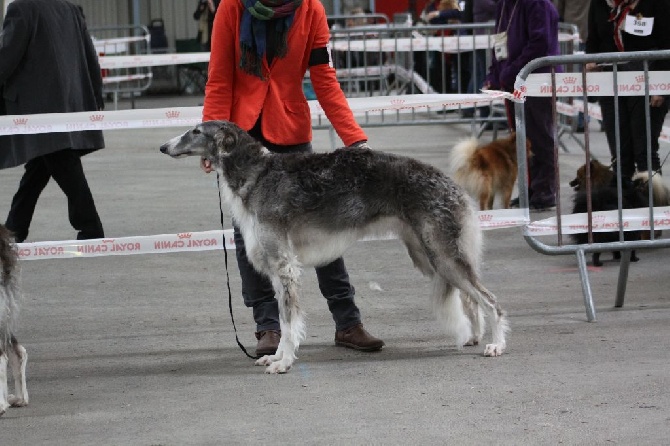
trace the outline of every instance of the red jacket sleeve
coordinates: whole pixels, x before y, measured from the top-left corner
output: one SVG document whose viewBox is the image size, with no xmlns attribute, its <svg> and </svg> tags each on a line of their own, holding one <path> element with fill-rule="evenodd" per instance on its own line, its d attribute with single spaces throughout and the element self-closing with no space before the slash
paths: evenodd
<svg viewBox="0 0 670 446">
<path fill-rule="evenodd" d="M 310 67 L 310 76 L 317 99 L 336 132 L 345 145 L 350 145 L 362 140 L 367 140 L 367 136 L 355 119 L 337 79 L 334 68 L 329 64 L 317 64 Z M 327 47 L 330 35 L 325 12 L 321 7 L 321 12 L 316 15 L 314 22 L 316 33 L 312 49 Z"/>
</svg>

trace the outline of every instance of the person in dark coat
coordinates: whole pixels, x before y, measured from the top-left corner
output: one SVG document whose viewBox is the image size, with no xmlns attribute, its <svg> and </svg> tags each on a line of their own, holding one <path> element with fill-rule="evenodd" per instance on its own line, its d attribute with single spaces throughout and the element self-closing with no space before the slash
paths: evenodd
<svg viewBox="0 0 670 446">
<path fill-rule="evenodd" d="M 2 93 L 0 112 L 7 115 L 22 115 L 46 113 L 67 113 L 100 110 L 104 108 L 101 72 L 96 53 L 81 10 L 75 5 L 65 0 L 16 0 L 8 5 L 0 38 L 0 89 Z M 67 197 L 70 224 L 78 231 L 77 239 L 104 238 L 103 228 L 79 157 L 104 147 L 102 131 L 70 132 L 0 136 L 0 170 L 25 164 L 25 171 L 11 205 L 5 225 L 14 233 L 17 243 L 26 239 L 38 198 L 50 179 L 54 179 Z"/>
<path fill-rule="evenodd" d="M 590 7 L 586 48 L 586 54 L 641 51 L 657 51 L 670 49 L 670 28 L 665 23 L 664 17 L 670 10 L 670 0 L 593 0 Z M 645 96 L 618 96 L 619 121 L 617 126 L 615 111 L 615 98 L 611 96 L 599 98 L 605 131 L 614 168 L 616 171 L 616 128 L 619 127 L 620 149 L 620 165 L 624 184 L 630 182 L 636 170 L 641 171 L 651 170 L 658 171 L 661 167 L 659 153 L 659 139 L 668 109 L 669 96 L 655 95 L 650 96 L 650 116 L 651 166 L 647 163 L 647 134 Z M 670 59 L 658 59 L 649 62 L 649 71 L 670 71 Z M 641 61 L 618 64 L 618 71 L 643 71 L 643 65 Z M 611 66 L 601 67 L 593 63 L 587 63 L 586 71 L 613 71 Z M 635 23 L 643 23 L 647 25 L 641 27 Z"/>
</svg>

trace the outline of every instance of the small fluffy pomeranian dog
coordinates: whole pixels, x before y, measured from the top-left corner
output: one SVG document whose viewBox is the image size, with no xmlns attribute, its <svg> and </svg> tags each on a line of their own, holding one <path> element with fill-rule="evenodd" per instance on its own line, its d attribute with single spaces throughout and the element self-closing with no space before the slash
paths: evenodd
<svg viewBox="0 0 670 446">
<path fill-rule="evenodd" d="M 591 192 L 592 206 L 592 212 L 605 211 L 618 209 L 618 196 L 617 187 L 610 185 L 593 188 Z M 626 187 L 622 189 L 622 209 L 633 209 L 648 206 L 646 197 L 641 191 L 642 186 L 640 180 L 636 180 L 632 187 Z M 587 194 L 585 190 L 580 190 L 575 195 L 573 199 L 573 213 L 587 213 Z M 593 232 L 593 243 L 602 243 L 615 242 L 619 241 L 619 230 L 609 232 Z M 624 241 L 641 240 L 643 231 L 628 231 L 624 232 Z M 588 233 L 571 234 L 572 241 L 577 244 L 588 244 Z M 602 266 L 603 264 L 600 258 L 601 251 L 592 253 L 592 262 L 593 266 Z M 638 261 L 635 250 L 632 250 L 630 259 L 633 263 Z M 619 260 L 621 256 L 619 251 L 614 251 L 613 256 L 614 260 Z"/>
<path fill-rule="evenodd" d="M 591 159 L 590 164 L 591 187 L 594 188 L 604 187 L 610 185 L 614 177 L 614 173 L 609 166 L 604 165 L 596 159 Z M 586 190 L 586 164 L 584 164 L 577 169 L 575 178 L 569 182 L 569 185 L 576 191 Z"/>
<path fill-rule="evenodd" d="M 595 159 L 591 159 L 590 164 L 591 184 L 592 190 L 603 188 L 610 187 L 615 191 L 615 174 L 610 167 L 601 163 Z M 652 175 L 652 202 L 655 207 L 670 206 L 670 191 L 664 183 L 660 173 L 654 172 Z M 639 191 L 644 202 L 641 207 L 648 205 L 646 200 L 649 180 L 649 175 L 648 171 L 643 171 L 634 173 L 633 180 L 634 187 Z M 575 178 L 568 183 L 577 192 L 586 190 L 586 163 L 578 168 Z M 649 231 L 642 231 L 640 235 L 642 240 L 646 240 L 650 239 Z M 655 231 L 655 238 L 662 237 L 662 231 Z"/>
<path fill-rule="evenodd" d="M 500 195 L 502 208 L 509 208 L 511 197 L 517 178 L 518 168 L 516 146 L 516 133 L 512 132 L 508 137 L 495 140 L 487 144 L 479 145 L 477 140 L 473 138 L 459 142 L 452 150 L 450 156 L 450 163 L 454 171 L 453 179 L 469 192 L 474 198 L 479 200 L 480 210 L 492 210 L 495 197 Z M 531 156 L 531 146 L 530 141 L 526 139 L 526 147 L 527 157 Z"/>
</svg>

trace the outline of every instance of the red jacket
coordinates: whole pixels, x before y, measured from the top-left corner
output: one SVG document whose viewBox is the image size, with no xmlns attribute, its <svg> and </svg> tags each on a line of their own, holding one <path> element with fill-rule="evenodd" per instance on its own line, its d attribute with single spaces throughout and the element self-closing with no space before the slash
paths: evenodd
<svg viewBox="0 0 670 446">
<path fill-rule="evenodd" d="M 286 56 L 282 58 L 275 57 L 270 67 L 264 55 L 262 61 L 266 81 L 245 72 L 239 67 L 241 53 L 240 44 L 240 24 L 244 6 L 240 0 L 222 1 L 215 17 L 203 115 L 203 120 L 226 120 L 234 122 L 245 130 L 250 130 L 256 122 L 262 110 L 262 135 L 273 144 L 290 145 L 310 142 L 312 138 L 312 122 L 308 104 L 302 89 L 302 84 L 312 49 L 327 47 L 330 35 L 324 8 L 319 0 L 305 0 L 296 11 L 293 23 L 289 31 Z M 310 77 L 320 105 L 344 144 L 349 145 L 368 138 L 356 122 L 336 78 L 335 71 L 328 63 L 310 67 Z"/>
</svg>

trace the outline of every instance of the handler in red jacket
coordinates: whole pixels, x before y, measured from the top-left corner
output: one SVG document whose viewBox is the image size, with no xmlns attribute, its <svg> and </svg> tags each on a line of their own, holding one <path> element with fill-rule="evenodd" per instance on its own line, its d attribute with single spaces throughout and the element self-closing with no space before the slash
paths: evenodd
<svg viewBox="0 0 670 446">
<path fill-rule="evenodd" d="M 308 67 L 316 96 L 326 115 L 345 145 L 367 146 L 367 136 L 355 120 L 331 66 L 327 46 L 330 35 L 324 8 L 319 0 L 228 0 L 221 3 L 214 21 L 212 47 L 202 120 L 225 120 L 234 122 L 264 144 L 270 151 L 280 153 L 311 152 L 312 126 L 310 111 L 301 86 Z M 369 334 L 362 326 L 359 310 L 354 301 L 354 288 L 350 283 L 343 259 L 339 258 L 332 263 L 316 269 L 320 289 L 326 299 L 336 324 L 335 344 L 364 351 L 380 350 L 385 343 Z M 266 277 L 259 274 L 249 263 L 239 229 L 235 225 L 234 230 L 238 264 L 242 280 L 242 292 L 245 305 L 252 308 L 257 328 L 257 355 L 275 354 L 280 339 L 278 306 L 272 285 Z M 213 170 L 208 160 L 202 160 L 201 165 L 206 172 Z"/>
</svg>

